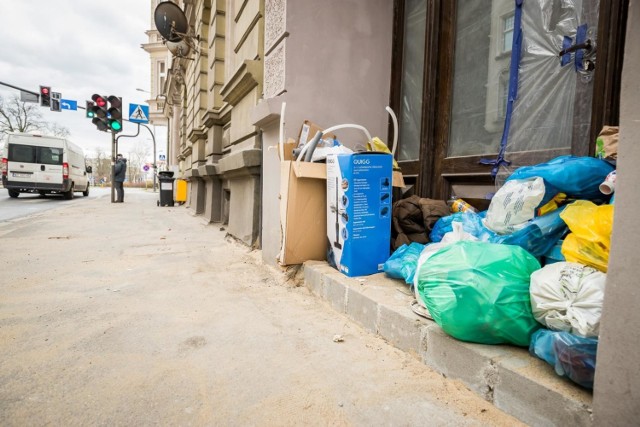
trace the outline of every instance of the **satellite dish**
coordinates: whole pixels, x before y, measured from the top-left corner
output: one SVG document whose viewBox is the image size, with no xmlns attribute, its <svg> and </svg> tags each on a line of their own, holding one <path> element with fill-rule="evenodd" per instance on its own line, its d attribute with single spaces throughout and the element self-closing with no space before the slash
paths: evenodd
<svg viewBox="0 0 640 427">
<path fill-rule="evenodd" d="M 174 55 L 182 58 L 187 56 L 190 52 L 190 46 L 186 38 L 181 40 L 177 42 L 166 41 L 166 45 L 169 51 Z"/>
<path fill-rule="evenodd" d="M 159 3 L 154 12 L 154 19 L 157 30 L 163 38 L 170 42 L 176 43 L 181 41 L 186 35 L 188 31 L 188 23 L 185 15 L 178 5 L 170 1 L 165 1 L 160 3 Z"/>
</svg>

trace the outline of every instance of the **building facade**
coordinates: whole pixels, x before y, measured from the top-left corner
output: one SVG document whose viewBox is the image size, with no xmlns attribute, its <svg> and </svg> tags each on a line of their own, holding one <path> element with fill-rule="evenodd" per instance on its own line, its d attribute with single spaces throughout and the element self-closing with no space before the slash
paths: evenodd
<svg viewBox="0 0 640 427">
<path fill-rule="evenodd" d="M 185 58 L 163 53 L 153 29 L 146 49 L 151 53 L 152 97 L 169 126 L 168 163 L 189 183 L 188 208 L 207 222 L 223 224 L 229 234 L 248 245 L 260 248 L 265 262 L 276 266 L 281 243 L 280 214 L 280 169 L 277 148 L 282 103 L 286 102 L 284 137 L 296 137 L 305 118 L 325 127 L 346 123 L 357 123 L 385 141 L 390 140 L 390 120 L 385 108 L 389 104 L 400 118 L 398 158 L 406 181 L 405 193 L 446 200 L 451 195 L 482 201 L 499 186 L 500 177 L 517 166 L 538 163 L 563 154 L 588 155 L 595 149 L 595 138 L 602 126 L 621 123 L 622 64 L 627 59 L 625 74 L 637 69 L 637 47 L 626 46 L 627 22 L 638 18 L 638 0 L 615 2 L 531 2 L 484 0 L 479 2 L 406 0 L 328 1 L 294 0 L 176 0 L 188 19 L 193 44 Z M 615 338 L 624 336 L 622 315 L 628 320 L 640 317 L 628 303 L 622 304 L 621 290 L 632 293 L 624 280 L 634 283 L 634 274 L 613 262 L 608 285 L 618 305 L 605 301 L 605 363 L 614 363 L 616 352 L 634 354 L 633 349 L 622 350 Z M 533 100 L 518 107 L 510 106 L 512 45 L 519 18 L 525 20 L 525 28 L 549 35 L 534 48 L 543 58 L 523 57 L 520 91 Z M 597 44 L 597 58 L 587 53 L 581 67 L 564 67 L 553 44 L 567 36 L 575 42 L 578 26 Z M 617 200 L 612 253 L 634 254 L 632 236 L 619 231 L 618 224 L 640 208 L 639 202 L 628 192 L 628 198 Z M 619 369 L 635 381 L 622 388 L 632 396 L 640 393 L 640 369 L 628 363 L 626 367 L 606 365 L 601 372 Z M 596 383 L 594 409 L 603 414 L 615 404 L 607 395 L 611 388 L 602 378 Z M 344 132 L 337 136 L 346 145 L 354 149 L 367 143 L 359 133 Z M 623 101 L 628 115 L 638 110 L 638 99 Z M 158 65 L 164 55 L 166 75 Z M 620 186 L 625 186 L 624 174 L 619 174 Z M 527 61 L 542 61 L 530 68 Z M 627 163 L 636 155 L 630 149 Z M 632 116 L 625 119 L 633 127 Z"/>
</svg>

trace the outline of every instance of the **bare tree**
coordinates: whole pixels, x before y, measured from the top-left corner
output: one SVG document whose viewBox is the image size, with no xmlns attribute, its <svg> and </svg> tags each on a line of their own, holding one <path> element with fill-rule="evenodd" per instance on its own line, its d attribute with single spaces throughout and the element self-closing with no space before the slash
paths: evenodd
<svg viewBox="0 0 640 427">
<path fill-rule="evenodd" d="M 56 136 L 66 137 L 70 135 L 69 129 L 56 123 L 51 123 L 44 120 L 37 104 L 23 102 L 16 94 L 7 100 L 0 95 L 0 140 L 3 140 L 6 135 L 11 132 L 31 132 L 37 130 L 46 131 Z"/>
<path fill-rule="evenodd" d="M 98 147 L 95 149 L 96 155 L 91 161 L 92 166 L 93 170 L 93 176 L 98 184 L 104 178 L 106 182 L 110 181 L 111 169 L 111 158 L 103 151 Z"/>
<path fill-rule="evenodd" d="M 128 159 L 127 170 L 128 178 L 129 182 L 140 182 L 142 179 L 142 175 L 141 171 L 142 167 L 145 163 L 145 159 L 149 157 L 150 153 L 150 147 L 142 141 L 138 140 L 135 144 L 132 150 L 128 152 Z"/>
</svg>

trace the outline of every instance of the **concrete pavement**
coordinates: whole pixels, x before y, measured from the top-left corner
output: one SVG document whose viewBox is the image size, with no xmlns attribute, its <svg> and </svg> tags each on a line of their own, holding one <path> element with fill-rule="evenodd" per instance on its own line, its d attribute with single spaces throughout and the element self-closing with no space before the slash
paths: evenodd
<svg viewBox="0 0 640 427">
<path fill-rule="evenodd" d="M 262 265 L 259 253 L 226 238 L 219 225 L 206 225 L 183 207 L 156 207 L 157 194 L 128 188 L 124 204 L 110 204 L 108 194 L 92 200 L 81 199 L 26 218 L 0 223 L 0 424 L 5 425 L 446 425 L 519 425 L 517 421 L 477 395 L 460 381 L 448 379 L 428 368 L 410 353 L 396 349 L 303 288 L 294 286 L 281 274 Z"/>
</svg>

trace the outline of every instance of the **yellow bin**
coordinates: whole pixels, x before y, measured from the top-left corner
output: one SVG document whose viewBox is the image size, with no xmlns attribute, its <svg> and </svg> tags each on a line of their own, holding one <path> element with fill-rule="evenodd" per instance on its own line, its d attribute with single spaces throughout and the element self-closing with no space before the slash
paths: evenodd
<svg viewBox="0 0 640 427">
<path fill-rule="evenodd" d="M 187 181 L 183 179 L 177 179 L 176 182 L 176 186 L 175 201 L 181 203 L 185 203 L 187 199 Z"/>
</svg>

